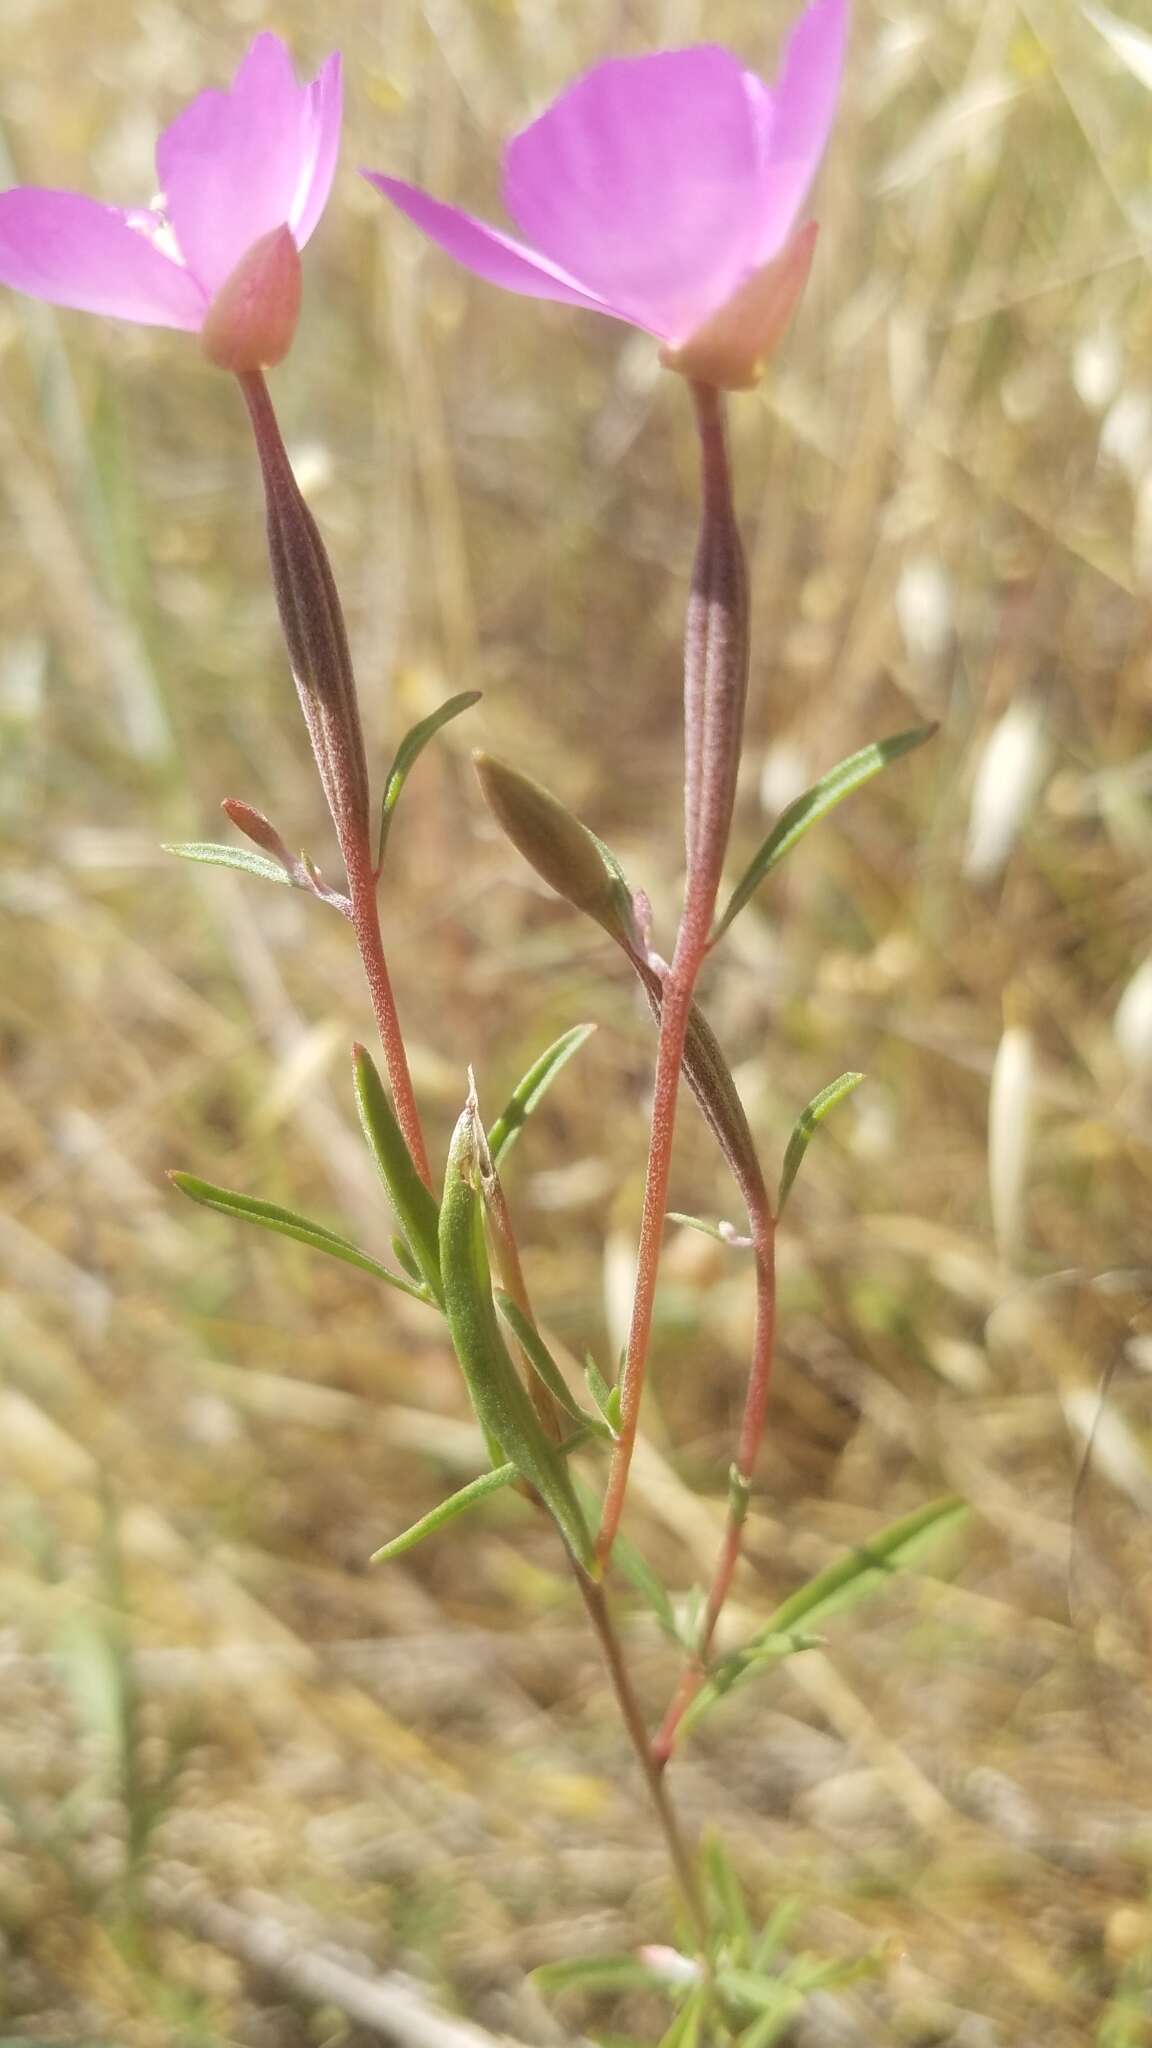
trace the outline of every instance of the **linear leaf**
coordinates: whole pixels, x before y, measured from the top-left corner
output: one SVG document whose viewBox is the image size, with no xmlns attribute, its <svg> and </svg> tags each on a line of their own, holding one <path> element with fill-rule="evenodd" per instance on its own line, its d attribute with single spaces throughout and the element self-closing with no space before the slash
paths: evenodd
<svg viewBox="0 0 1152 2048">
<path fill-rule="evenodd" d="M 659 2048 L 699 2048 L 702 2040 L 702 2027 L 711 1997 L 710 1986 L 704 1984 L 695 1988 L 659 2043 Z"/>
<path fill-rule="evenodd" d="M 621 1391 L 619 1385 L 609 1386 L 592 1355 L 585 1353 L 585 1378 L 593 1398 L 610 1431 L 615 1437 L 619 1432 Z"/>
<path fill-rule="evenodd" d="M 504 1463 L 481 1475 L 453 1494 L 371 1555 L 368 1562 L 375 1564 L 387 1562 L 415 1547 L 427 1537 L 436 1533 L 484 1499 L 514 1482 L 518 1475 L 514 1464 Z"/>
<path fill-rule="evenodd" d="M 252 850 L 222 843 L 202 842 L 162 843 L 162 850 L 187 860 L 233 869 L 288 886 L 295 886 L 291 875 L 276 861 Z"/>
<path fill-rule="evenodd" d="M 597 1435 L 610 1440 L 612 1433 L 601 1417 L 590 1417 L 577 1403 L 538 1332 L 514 1300 L 498 1287 L 494 1292 L 497 1307 L 532 1367 L 553 1398 L 567 1415 Z"/>
<path fill-rule="evenodd" d="M 685 1728 L 693 1726 L 718 1699 L 753 1674 L 762 1664 L 813 1644 L 812 1631 L 834 1615 L 873 1595 L 887 1579 L 911 1566 L 927 1542 L 962 1521 L 969 1513 L 968 1503 L 954 1494 L 932 1501 L 889 1526 L 869 1543 L 858 1547 L 811 1579 L 780 1605 L 765 1625 L 745 1646 L 719 1662 L 685 1715 Z"/>
<path fill-rule="evenodd" d="M 439 1216 L 437 1202 L 417 1171 L 375 1065 L 365 1048 L 356 1045 L 353 1050 L 354 1088 L 363 1131 L 410 1249 L 428 1290 L 440 1306 L 443 1300 L 438 1241 Z"/>
<path fill-rule="evenodd" d="M 768 874 L 779 863 L 813 824 L 895 759 L 926 742 L 937 730 L 935 724 L 898 733 L 868 746 L 841 762 L 783 811 L 741 878 L 712 934 L 711 944 L 716 943 Z"/>
<path fill-rule="evenodd" d="M 512 1462 L 502 1462 L 465 1485 L 371 1555 L 369 1562 L 373 1564 L 387 1562 L 415 1547 L 427 1537 L 436 1533 L 484 1499 L 514 1483 L 519 1475 Z M 589 1431 L 584 1429 L 574 1433 L 557 1447 L 561 1455 L 567 1455 L 588 1441 Z"/>
<path fill-rule="evenodd" d="M 588 1991 L 615 1989 L 666 1988 L 666 1981 L 651 1967 L 629 1956 L 621 1955 L 559 1962 L 538 1967 L 531 1974 L 532 1982 L 546 1994 L 555 1994 L 572 1989 Z"/>
<path fill-rule="evenodd" d="M 731 1959 L 740 1964 L 747 1960 L 752 1940 L 752 1928 L 742 1885 L 720 1838 L 714 1834 L 708 1834 L 703 1845 L 703 1862 L 716 1909 L 716 1930 L 724 1937 Z"/>
<path fill-rule="evenodd" d="M 377 858 L 377 868 L 382 863 L 394 812 L 405 782 L 412 768 L 429 741 L 449 722 L 480 700 L 482 692 L 473 690 L 460 693 L 447 700 L 433 712 L 411 728 L 399 745 L 386 781 L 382 803 Z"/>
<path fill-rule="evenodd" d="M 478 1421 L 541 1497 L 577 1561 L 587 1569 L 593 1546 L 570 1477 L 557 1446 L 547 1437 L 504 1342 L 493 1301 L 480 1188 L 485 1140 L 474 1097 L 470 1095 L 450 1145 L 440 1214 L 439 1241 L 444 1306 L 453 1345 Z"/>
<path fill-rule="evenodd" d="M 305 1243 L 365 1272 L 417 1300 L 428 1301 L 427 1289 L 415 1285 L 395 1274 L 343 1236 L 289 1209 L 217 1186 L 185 1172 L 170 1171 L 168 1177 L 179 1190 L 202 1205 L 233 1217 L 252 1222 Z"/>
<path fill-rule="evenodd" d="M 494 1166 L 498 1165 L 511 1148 L 521 1128 L 567 1062 L 579 1049 L 596 1028 L 592 1022 L 571 1027 L 546 1049 L 518 1083 L 505 1107 L 488 1132 L 488 1144 Z"/>
<path fill-rule="evenodd" d="M 822 1089 L 807 1105 L 794 1125 L 785 1151 L 780 1180 L 777 1205 L 778 1212 L 782 1211 L 816 1128 L 829 1111 L 856 1089 L 866 1077 L 860 1072 L 846 1072 Z"/>
<path fill-rule="evenodd" d="M 686 1213 L 668 1211 L 666 1215 L 666 1221 L 678 1224 L 703 1234 L 730 1248 L 741 1249 L 751 1249 L 751 1240 L 735 1230 L 733 1225 L 722 1222 L 717 1224 Z"/>
</svg>

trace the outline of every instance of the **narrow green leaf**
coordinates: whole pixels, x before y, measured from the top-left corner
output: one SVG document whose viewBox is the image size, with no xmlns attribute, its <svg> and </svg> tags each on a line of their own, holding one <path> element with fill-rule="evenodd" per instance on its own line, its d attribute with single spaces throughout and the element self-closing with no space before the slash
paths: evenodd
<svg viewBox="0 0 1152 2048">
<path fill-rule="evenodd" d="M 422 1281 L 420 1271 L 406 1240 L 398 1231 L 391 1236 L 391 1248 L 398 1262 L 408 1276 L 422 1286 Z"/>
<path fill-rule="evenodd" d="M 573 1989 L 585 1991 L 666 1988 L 666 1981 L 653 1969 L 630 1956 L 620 1955 L 600 1958 L 577 1959 L 539 1966 L 531 1974 L 532 1981 L 544 1994 L 553 1995 Z"/>
<path fill-rule="evenodd" d="M 387 1562 L 405 1553 L 468 1511 L 482 1500 L 512 1483 L 517 1477 L 516 1466 L 505 1462 L 471 1481 L 371 1555 L 369 1562 L 374 1565 Z"/>
<path fill-rule="evenodd" d="M 425 1285 L 439 1305 L 443 1306 L 438 1239 L 439 1215 L 435 1197 L 423 1182 L 413 1162 L 379 1074 L 364 1046 L 353 1048 L 354 1087 L 362 1126 L 393 1208 Z"/>
<path fill-rule="evenodd" d="M 185 1172 L 170 1171 L 168 1177 L 179 1190 L 202 1205 L 233 1217 L 252 1222 L 305 1243 L 365 1272 L 415 1299 L 428 1301 L 428 1292 L 395 1274 L 343 1236 L 288 1209 L 214 1185 Z"/>
<path fill-rule="evenodd" d="M 865 1546 L 858 1547 L 814 1577 L 782 1603 L 763 1628 L 744 1647 L 719 1662 L 685 1715 L 685 1728 L 693 1726 L 718 1699 L 750 1676 L 763 1664 L 805 1646 L 804 1636 L 834 1615 L 866 1599 L 895 1574 L 910 1567 L 927 1543 L 962 1521 L 969 1511 L 967 1502 L 951 1494 L 925 1505 L 891 1525 Z"/>
<path fill-rule="evenodd" d="M 511 1462 L 496 1462 L 491 1469 L 464 1486 L 374 1553 L 368 1558 L 371 1564 L 387 1562 L 411 1549 L 468 1511 L 482 1500 L 515 1482 L 518 1476 L 517 1469 Z M 561 1456 L 567 1456 L 589 1441 L 589 1429 L 582 1429 L 575 1432 L 556 1448 Z"/>
<path fill-rule="evenodd" d="M 717 1927 L 728 1945 L 732 1960 L 741 1964 L 747 1961 L 752 1944 L 752 1928 L 740 1879 L 731 1862 L 723 1842 L 716 1834 L 710 1833 L 705 1840 L 703 1851 L 704 1866 L 717 1913 Z"/>
<path fill-rule="evenodd" d="M 786 1992 L 778 1996 L 774 2005 L 770 2003 L 759 2019 L 739 2037 L 739 2048 L 772 2048 L 786 2037 L 794 2020 L 803 2008 L 804 1999 L 795 1993 Z"/>
<path fill-rule="evenodd" d="M 750 1240 L 737 1232 L 733 1226 L 724 1223 L 716 1224 L 682 1212 L 670 1212 L 666 1213 L 666 1220 L 695 1230 L 730 1248 L 741 1249 L 751 1249 Z"/>
<path fill-rule="evenodd" d="M 706 2016 L 711 1995 L 710 1985 L 696 1985 L 659 2044 L 659 2048 L 701 2048 L 703 2022 Z"/>
<path fill-rule="evenodd" d="M 187 860 L 233 869 L 287 886 L 295 886 L 291 875 L 276 861 L 264 855 L 246 848 L 208 842 L 190 842 L 186 843 L 162 843 L 162 850 Z"/>
<path fill-rule="evenodd" d="M 717 1972 L 717 1988 L 724 1999 L 748 2012 L 770 2015 L 782 2021 L 790 2020 L 803 2006 L 803 1997 L 780 1979 L 760 1976 L 754 1971 L 735 1968 L 723 1968 Z M 770 2032 L 754 2037 L 769 2042 L 778 2037 Z"/>
<path fill-rule="evenodd" d="M 780 862 L 812 825 L 894 760 L 926 742 L 938 730 L 935 725 L 905 731 L 873 743 L 841 762 L 804 794 L 787 806 L 746 869 L 712 934 L 711 944 L 716 943 L 768 874 Z"/>
<path fill-rule="evenodd" d="M 412 727 L 400 743 L 389 772 L 383 795 L 376 867 L 382 865 L 393 815 L 405 782 L 412 768 L 429 741 L 449 722 L 480 700 L 482 692 L 473 690 L 460 693 L 447 700 L 432 713 Z"/>
<path fill-rule="evenodd" d="M 599 1436 L 610 1440 L 612 1433 L 600 1417 L 589 1417 L 575 1400 L 538 1332 L 514 1300 L 503 1290 L 496 1288 L 495 1299 L 498 1309 L 535 1372 L 557 1403 L 568 1416 Z"/>
<path fill-rule="evenodd" d="M 571 1028 L 559 1037 L 537 1060 L 520 1081 L 502 1112 L 488 1132 L 488 1144 L 494 1165 L 498 1166 L 511 1148 L 521 1128 L 567 1062 L 579 1049 L 596 1028 L 594 1023 L 585 1023 Z"/>
<path fill-rule="evenodd" d="M 612 1386 L 608 1384 L 591 1354 L 587 1353 L 585 1357 L 585 1378 L 595 1403 L 613 1435 L 617 1435 L 619 1430 L 621 1393 L 619 1385 Z"/>
<path fill-rule="evenodd" d="M 439 1244 L 444 1306 L 454 1347 L 477 1417 L 553 1516 L 575 1559 L 586 1567 L 592 1562 L 591 1542 L 569 1474 L 556 1446 L 548 1440 L 504 1343 L 494 1307 L 480 1187 L 484 1139 L 474 1098 L 470 1098 L 456 1128 L 450 1148 L 440 1215 Z"/>
<path fill-rule="evenodd" d="M 866 1077 L 860 1072 L 846 1072 L 819 1092 L 807 1105 L 795 1123 L 785 1151 L 779 1186 L 777 1204 L 778 1213 L 782 1211 L 798 1172 L 816 1127 L 832 1108 L 854 1091 Z"/>
<path fill-rule="evenodd" d="M 784 1899 L 773 1911 L 759 1938 L 755 1952 L 753 1966 L 759 1972 L 766 1971 L 780 1951 L 786 1935 L 798 1916 L 801 1902 L 795 1897 Z"/>
</svg>

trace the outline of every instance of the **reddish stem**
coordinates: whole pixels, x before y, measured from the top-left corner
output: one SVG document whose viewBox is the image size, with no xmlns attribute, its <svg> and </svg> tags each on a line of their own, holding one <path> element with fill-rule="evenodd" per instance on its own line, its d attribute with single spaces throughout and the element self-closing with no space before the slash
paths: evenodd
<svg viewBox="0 0 1152 2048">
<path fill-rule="evenodd" d="M 706 952 L 728 839 L 740 751 L 748 666 L 747 589 L 743 551 L 734 515 L 721 394 L 710 386 L 692 385 L 700 440 L 702 497 L 699 537 L 685 634 L 685 826 L 688 866 L 684 904 L 671 965 L 664 980 L 635 1294 L 621 1385 L 619 1438 L 610 1467 L 597 1550 L 600 1569 L 608 1562 L 622 1516 L 646 1373 L 666 1209 L 679 1082 L 695 985 Z"/>
<path fill-rule="evenodd" d="M 379 916 L 377 882 L 370 849 L 364 847 L 362 858 L 346 859 L 353 929 L 382 1047 L 397 1120 L 414 1163 L 425 1185 L 434 1187 L 425 1140 L 385 954 Z"/>
</svg>

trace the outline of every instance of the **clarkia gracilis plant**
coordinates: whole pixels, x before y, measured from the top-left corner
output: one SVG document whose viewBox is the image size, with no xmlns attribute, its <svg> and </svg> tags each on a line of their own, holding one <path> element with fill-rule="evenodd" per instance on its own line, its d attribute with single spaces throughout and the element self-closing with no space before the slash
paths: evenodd
<svg viewBox="0 0 1152 2048">
<path fill-rule="evenodd" d="M 227 92 L 206 91 L 162 134 L 156 156 L 162 195 L 136 210 L 27 186 L 0 195 L 0 281 L 58 305 L 196 333 L 207 361 L 237 376 L 252 427 L 264 490 L 270 565 L 284 642 L 339 847 L 344 876 L 329 883 L 252 804 L 229 798 L 223 808 L 249 846 L 200 842 L 172 850 L 305 890 L 351 924 L 383 1049 L 388 1086 L 364 1046 L 354 1047 L 352 1083 L 361 1122 L 393 1214 L 394 1266 L 325 1224 L 182 1173 L 174 1181 L 198 1202 L 301 1240 L 425 1304 L 443 1323 L 489 1452 L 489 1468 L 410 1530 L 390 1534 L 380 1559 L 411 1549 L 505 1486 L 555 1523 L 558 1547 L 585 1607 L 671 1859 L 686 1928 L 683 1950 L 649 1949 L 633 1969 L 676 2008 L 667 2041 L 761 2041 L 772 1999 L 799 2002 L 804 1984 L 773 1938 L 753 1936 L 735 1875 L 714 1843 L 702 1854 L 677 1818 L 666 1769 L 683 1734 L 732 1686 L 807 1646 L 822 1614 L 903 1561 L 959 1507 L 939 1501 L 881 1534 L 861 1566 L 850 1560 L 804 1587 L 736 1654 L 716 1657 L 715 1632 L 734 1579 L 768 1406 L 776 1321 L 775 1224 L 817 1124 L 862 1077 L 843 1074 L 800 1114 L 772 1194 L 736 1085 L 694 993 L 705 956 L 809 825 L 928 733 L 905 732 L 860 751 L 789 808 L 719 908 L 741 751 L 749 662 L 747 573 L 731 488 L 723 394 L 755 385 L 795 310 L 813 257 L 814 229 L 801 215 L 834 121 L 847 33 L 847 0 L 815 0 L 790 33 L 771 87 L 716 45 L 610 59 L 584 74 L 506 148 L 503 191 L 518 238 L 382 172 L 365 173 L 394 206 L 459 263 L 508 291 L 596 311 L 649 333 L 689 391 L 700 447 L 700 530 L 687 598 L 684 662 L 684 897 L 668 958 L 655 947 L 647 898 L 633 889 L 613 854 L 553 796 L 514 765 L 477 753 L 481 794 L 510 841 L 562 899 L 608 934 L 642 985 L 658 1035 L 632 1325 L 618 1380 L 589 1364 L 587 1390 L 575 1395 L 541 1334 L 500 1169 L 523 1123 L 588 1033 L 576 1025 L 541 1054 L 499 1117 L 486 1126 L 473 1079 L 442 1168 L 433 1165 L 412 1083 L 382 933 L 377 894 L 401 790 L 422 749 L 477 697 L 466 689 L 402 739 L 383 785 L 374 792 L 340 598 L 323 541 L 291 471 L 263 373 L 291 347 L 301 306 L 301 251 L 319 222 L 334 180 L 341 124 L 341 60 L 333 54 L 305 87 L 276 36 L 258 35 Z M 747 1215 L 726 1241 L 750 1254 L 757 1314 L 746 1398 L 728 1476 L 728 1516 L 710 1587 L 691 1627 L 620 1534 L 648 1364 L 681 1077 L 711 1128 Z M 608 1589 L 622 1563 L 682 1648 L 683 1672 L 658 1721 L 636 1694 Z M 553 1975 L 553 1982 L 596 1982 L 596 1964 Z"/>
</svg>

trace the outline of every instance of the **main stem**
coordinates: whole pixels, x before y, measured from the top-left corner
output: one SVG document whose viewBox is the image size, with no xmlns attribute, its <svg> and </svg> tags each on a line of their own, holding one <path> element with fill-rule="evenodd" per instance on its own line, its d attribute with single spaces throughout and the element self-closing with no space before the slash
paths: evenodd
<svg viewBox="0 0 1152 2048">
<path fill-rule="evenodd" d="M 685 635 L 685 832 L 687 872 L 684 904 L 671 964 L 664 982 L 633 1310 L 622 1376 L 619 1438 L 610 1469 L 597 1548 L 601 1570 L 608 1562 L 622 1516 L 647 1367 L 666 1210 L 680 1076 L 696 981 L 706 952 L 729 833 L 741 745 L 748 662 L 748 603 L 743 549 L 735 519 L 721 394 L 710 386 L 692 384 L 701 453 L 701 519 Z"/>
<path fill-rule="evenodd" d="M 584 1603 L 601 1648 L 618 1707 L 660 1826 L 694 1935 L 702 1955 L 707 1952 L 710 1934 L 708 1918 L 694 1858 L 686 1840 L 664 1778 L 662 1766 L 655 1759 L 646 1726 L 607 1603 L 604 1588 L 574 1565 L 574 1571 Z"/>
<path fill-rule="evenodd" d="M 593 1581 L 566 1549 L 568 1561 L 602 1652 L 620 1714 L 665 1840 L 666 1847 L 692 1928 L 702 1954 L 708 1947 L 708 1921 L 695 1863 L 652 1748 L 644 1716 L 628 1669 L 603 1588 Z M 495 1263 L 503 1284 L 533 1328 L 538 1328 L 524 1273 L 509 1207 L 498 1175 L 494 1170 L 485 1183 L 484 1196 Z M 528 1376 L 537 1412 L 553 1441 L 562 1436 L 561 1419 L 552 1395 L 528 1366 Z"/>
</svg>

